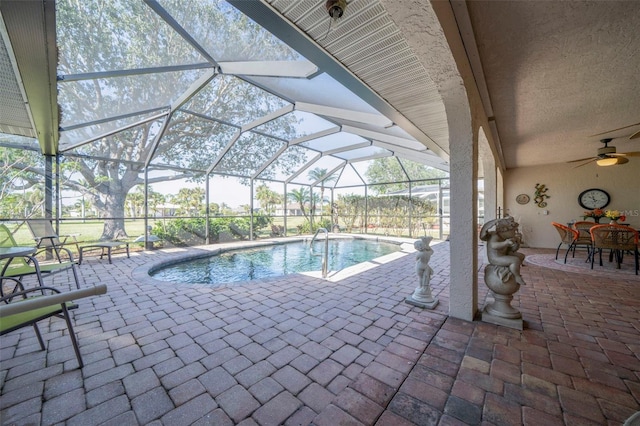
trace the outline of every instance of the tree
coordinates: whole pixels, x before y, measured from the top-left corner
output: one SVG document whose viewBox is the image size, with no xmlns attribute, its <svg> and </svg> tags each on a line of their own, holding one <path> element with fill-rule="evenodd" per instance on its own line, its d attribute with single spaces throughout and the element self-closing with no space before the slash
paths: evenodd
<svg viewBox="0 0 640 426">
<path fill-rule="evenodd" d="M 306 187 L 302 187 L 297 190 L 295 189 L 291 190 L 287 195 L 288 200 L 298 203 L 299 207 L 305 218 L 309 221 L 309 218 L 305 208 L 305 204 L 310 201 L 309 195 L 309 191 Z"/>
<path fill-rule="evenodd" d="M 394 157 L 376 158 L 368 168 L 365 173 L 368 182 L 375 185 L 369 186 L 376 194 L 384 194 L 390 191 L 402 189 L 406 187 L 405 183 L 409 181 L 416 181 L 433 179 L 438 178 L 444 178 L 449 175 L 445 172 L 416 162 L 405 160 L 400 160 Z M 399 162 L 402 161 L 402 166 Z"/>
<path fill-rule="evenodd" d="M 36 142 L 26 138 L 5 134 L 0 134 L 0 210 L 3 217 L 25 218 L 36 217 L 45 217 L 45 189 L 44 185 L 45 169 L 45 157 L 41 155 Z M 73 166 L 62 163 L 61 168 L 61 185 L 65 185 L 68 181 L 68 177 L 72 172 Z"/>
<path fill-rule="evenodd" d="M 317 167 L 313 169 L 308 172 L 308 178 L 313 182 L 320 181 L 320 199 L 321 207 L 325 201 L 324 196 L 325 184 L 333 182 L 337 179 L 337 176 L 335 175 L 328 176 L 328 170 L 324 168 Z"/>
<path fill-rule="evenodd" d="M 142 174 L 148 158 L 154 153 L 152 164 L 168 165 L 178 172 L 171 179 L 201 180 L 217 155 L 231 139 L 236 127 L 202 117 L 224 118 L 225 122 L 244 124 L 284 106 L 286 102 L 234 76 L 218 75 L 185 105 L 167 117 L 145 123 L 78 147 L 66 153 L 66 162 L 74 163 L 81 178 L 69 182 L 69 188 L 84 192 L 105 219 L 102 238 L 124 237 L 124 214 L 126 194 L 134 187 L 144 182 Z M 202 63 L 207 61 L 143 2 L 70 1 L 57 4 L 57 24 L 59 51 L 59 75 L 151 68 L 165 65 Z M 151 115 L 147 112 L 119 121 L 113 117 L 126 117 L 137 111 L 166 107 L 185 93 L 208 70 L 192 69 L 121 77 L 89 78 L 75 82 L 60 83 L 59 102 L 63 119 L 62 127 L 77 126 L 74 137 L 82 141 Z M 162 4 L 178 22 L 190 22 L 191 35 L 218 58 L 239 57 L 272 60 L 296 58 L 295 53 L 224 1 L 192 2 L 169 1 Z M 237 141 L 237 148 L 227 154 L 225 169 L 231 172 L 254 170 L 280 148 L 273 140 L 264 136 L 277 126 L 279 135 L 293 134 L 294 117 L 263 125 L 260 133 L 246 133 Z M 282 167 L 288 170 L 299 163 L 301 152 L 288 149 L 283 158 Z M 151 183 L 170 179 L 164 175 L 147 179 Z M 156 148 L 154 142 L 161 131 L 163 136 Z M 83 127 L 88 122 L 99 123 Z"/>
<path fill-rule="evenodd" d="M 130 209 L 130 217 L 138 217 L 144 214 L 144 186 L 137 186 L 135 191 L 127 194 L 126 201 Z"/>
<path fill-rule="evenodd" d="M 260 206 L 269 214 L 273 214 L 275 206 L 282 202 L 282 198 L 279 194 L 272 190 L 265 184 L 262 184 L 256 188 L 256 199 L 260 202 Z"/>
<path fill-rule="evenodd" d="M 195 188 L 181 188 L 177 195 L 173 196 L 172 202 L 180 206 L 179 214 L 194 216 L 204 209 L 205 192 L 203 188 L 197 187 Z"/>
</svg>

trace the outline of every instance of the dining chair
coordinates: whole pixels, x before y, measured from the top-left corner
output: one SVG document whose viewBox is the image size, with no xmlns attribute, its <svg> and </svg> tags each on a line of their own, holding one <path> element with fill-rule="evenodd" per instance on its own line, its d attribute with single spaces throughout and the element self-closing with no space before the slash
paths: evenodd
<svg viewBox="0 0 640 426">
<path fill-rule="evenodd" d="M 639 267 L 639 232 L 631 227 L 619 225 L 598 225 L 594 226 L 589 230 L 592 237 L 593 254 L 591 260 L 591 268 L 593 268 L 596 250 L 599 254 L 599 263 L 602 267 L 602 252 L 605 248 L 610 250 L 610 262 L 615 258 L 619 270 L 626 252 L 630 252 L 634 255 L 635 263 L 635 274 L 638 275 Z"/>
<path fill-rule="evenodd" d="M 563 244 L 567 244 L 567 250 L 565 254 L 564 263 L 566 263 L 568 254 L 574 247 L 575 242 L 578 237 L 578 231 L 556 222 L 552 222 L 559 235 L 561 240 L 558 246 L 556 251 L 556 255 L 555 259 L 558 260 L 558 255 L 560 248 Z M 575 256 L 575 250 L 574 253 Z"/>
<path fill-rule="evenodd" d="M 597 224 L 590 221 L 578 221 L 573 224 L 573 228 L 578 231 L 579 235 L 575 242 L 574 247 L 574 256 L 575 254 L 575 248 L 579 246 L 586 247 L 588 251 L 588 255 L 585 262 L 589 262 L 591 257 L 592 239 L 591 240 L 590 228 Z"/>
</svg>

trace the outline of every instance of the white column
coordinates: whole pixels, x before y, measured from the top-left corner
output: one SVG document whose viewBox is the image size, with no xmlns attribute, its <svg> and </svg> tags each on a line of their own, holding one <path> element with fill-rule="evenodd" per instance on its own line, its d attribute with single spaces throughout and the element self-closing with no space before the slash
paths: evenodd
<svg viewBox="0 0 640 426">
<path fill-rule="evenodd" d="M 497 202 L 497 171 L 493 159 L 483 158 L 484 184 L 484 222 L 491 220 L 496 218 L 498 205 Z"/>
<path fill-rule="evenodd" d="M 478 263 L 477 236 L 477 144 L 473 139 L 471 129 L 468 125 L 449 125 L 450 141 L 451 165 L 450 169 L 451 189 L 451 229 L 456 231 L 450 234 L 450 301 L 449 312 L 451 316 L 467 320 L 473 320 L 478 305 L 477 294 L 477 267 Z"/>
</svg>

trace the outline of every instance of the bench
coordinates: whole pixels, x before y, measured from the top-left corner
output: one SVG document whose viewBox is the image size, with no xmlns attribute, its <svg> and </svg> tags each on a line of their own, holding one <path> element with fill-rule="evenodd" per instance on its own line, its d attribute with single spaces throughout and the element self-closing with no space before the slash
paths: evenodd
<svg viewBox="0 0 640 426">
<path fill-rule="evenodd" d="M 105 250 L 109 261 L 111 265 L 112 261 L 111 255 L 113 250 L 123 247 L 126 251 L 127 258 L 131 257 L 130 256 L 129 247 L 129 242 L 121 241 L 115 241 L 111 242 L 100 242 L 79 247 L 79 255 L 78 264 L 82 264 L 83 256 L 85 251 L 90 251 L 101 250 L 100 259 L 104 258 Z"/>
</svg>

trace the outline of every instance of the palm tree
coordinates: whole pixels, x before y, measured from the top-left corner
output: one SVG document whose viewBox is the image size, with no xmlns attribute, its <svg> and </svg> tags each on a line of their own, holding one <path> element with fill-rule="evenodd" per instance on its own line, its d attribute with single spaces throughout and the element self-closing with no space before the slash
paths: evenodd
<svg viewBox="0 0 640 426">
<path fill-rule="evenodd" d="M 305 209 L 305 203 L 309 201 L 309 191 L 306 187 L 302 187 L 298 190 L 293 190 L 287 194 L 287 198 L 292 201 L 298 203 L 304 217 L 309 220 L 308 216 Z"/>
<path fill-rule="evenodd" d="M 329 170 L 322 168 L 317 167 L 311 170 L 310 170 L 308 174 L 308 178 L 313 182 L 320 181 L 320 199 L 321 207 L 324 203 L 324 194 L 325 184 L 336 181 L 336 175 L 327 176 Z M 323 211 L 321 208 L 321 215 Z"/>
<path fill-rule="evenodd" d="M 256 188 L 256 198 L 260 203 L 260 204 L 269 215 L 273 213 L 274 206 L 281 202 L 281 196 L 274 191 L 269 188 L 266 184 L 262 184 Z"/>
</svg>

